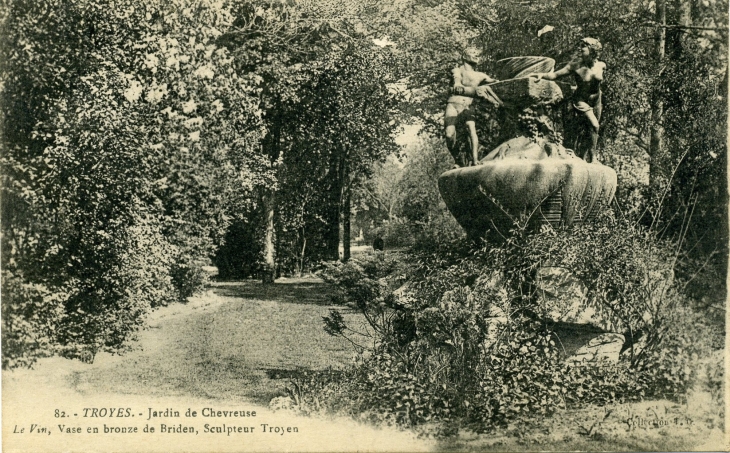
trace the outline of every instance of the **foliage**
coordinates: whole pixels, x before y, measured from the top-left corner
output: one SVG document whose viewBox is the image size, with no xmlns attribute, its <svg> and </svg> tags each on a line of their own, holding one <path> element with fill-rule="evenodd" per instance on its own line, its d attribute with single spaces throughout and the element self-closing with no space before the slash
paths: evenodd
<svg viewBox="0 0 730 453">
<path fill-rule="evenodd" d="M 369 2 L 318 2 L 275 3 L 239 2 L 234 9 L 235 24 L 221 39 L 235 56 L 240 73 L 249 73 L 261 81 L 260 98 L 266 132 L 262 145 L 270 166 L 276 172 L 278 183 L 265 188 L 258 194 L 265 208 L 259 211 L 260 220 L 276 231 L 276 235 L 269 235 L 263 245 L 265 250 L 276 248 L 279 266 L 301 272 L 304 266 L 320 259 L 337 259 L 341 225 L 350 214 L 351 193 L 368 178 L 371 164 L 394 150 L 393 135 L 398 126 L 394 119 L 395 93 L 387 86 L 395 80 L 393 73 L 398 67 L 390 49 L 377 46 L 362 25 L 376 8 Z"/>
<path fill-rule="evenodd" d="M 672 94 L 668 100 L 665 125 L 668 136 L 667 145 L 673 157 L 673 178 L 662 194 L 661 204 L 655 209 L 654 228 L 665 236 L 681 244 L 683 265 L 678 267 L 678 275 L 687 278 L 699 274 L 704 274 L 717 283 L 703 288 L 693 287 L 695 297 L 720 301 L 725 299 L 726 288 L 724 284 L 727 271 L 728 218 L 727 211 L 727 110 L 727 98 L 717 94 L 718 90 L 728 89 L 717 84 L 715 70 L 707 60 L 709 51 L 692 42 L 683 45 L 682 53 L 672 70 L 673 75 L 667 82 L 667 90 Z"/>
<path fill-rule="evenodd" d="M 351 208 L 347 201 L 355 190 L 369 178 L 372 164 L 382 159 L 395 149 L 393 139 L 395 124 L 390 117 L 395 98 L 386 85 L 391 76 L 383 71 L 390 66 L 388 52 L 365 42 L 363 50 L 347 52 L 336 59 L 330 57 L 318 70 L 323 72 L 302 89 L 301 101 L 291 115 L 313 118 L 313 123 L 292 122 L 290 127 L 283 131 L 288 141 L 280 174 L 284 182 L 279 193 L 279 219 L 280 253 L 284 256 L 308 253 L 308 260 L 336 258 L 341 216 L 349 215 Z"/>
<path fill-rule="evenodd" d="M 664 398 L 682 398 L 698 378 L 694 367 L 698 357 L 706 357 L 711 350 L 711 343 L 715 340 L 714 335 L 707 333 L 713 330 L 699 313 L 683 307 L 679 307 L 668 313 L 664 320 L 666 324 L 659 333 L 660 337 L 656 346 L 648 348 L 645 354 L 641 354 L 633 361 L 638 373 L 637 380 L 643 387 L 647 397 Z"/>
<path fill-rule="evenodd" d="M 537 414 L 547 416 L 559 408 L 632 401 L 650 397 L 681 399 L 696 377 L 690 365 L 696 357 L 706 355 L 711 347 L 709 341 L 696 341 L 708 327 L 680 296 L 669 287 L 657 287 L 659 281 L 671 287 L 672 246 L 652 238 L 643 228 L 608 217 L 595 225 L 578 226 L 568 235 L 547 230 L 523 237 L 515 235 L 504 244 L 471 249 L 444 245 L 412 254 L 405 266 L 392 267 L 375 259 L 328 267 L 322 275 L 339 288 L 339 299 L 361 312 L 372 326 L 372 348 L 359 343 L 364 358 L 356 367 L 320 387 L 314 384 L 299 391 L 307 398 L 316 398 L 320 391 L 338 393 L 338 409 L 353 413 L 379 414 L 375 419 L 406 426 L 460 420 L 480 431 Z M 577 364 L 566 362 L 559 329 L 545 317 L 535 272 L 543 266 L 565 266 L 586 285 L 587 304 L 608 320 L 614 331 L 625 332 L 627 340 L 619 363 Z M 327 332 L 356 341 L 357 335 L 334 310 L 325 320 Z"/>
<path fill-rule="evenodd" d="M 627 332 L 630 337 L 648 334 L 645 330 L 657 327 L 661 320 L 662 314 L 675 308 L 670 302 L 678 299 L 671 294 L 670 286 L 673 278 L 673 246 L 653 240 L 649 232 L 625 221 L 609 218 L 603 221 L 582 226 L 568 235 L 547 229 L 541 233 L 527 237 L 524 244 L 511 241 L 509 255 L 515 257 L 516 271 L 524 275 L 531 276 L 541 267 L 548 266 L 568 269 L 586 286 L 588 302 L 614 331 Z M 532 298 L 532 287 L 526 287 L 521 290 Z"/>
<path fill-rule="evenodd" d="M 92 357 L 99 350 L 119 350 L 141 324 L 150 308 L 188 297 L 205 282 L 202 269 L 226 229 L 230 210 L 240 203 L 245 206 L 246 193 L 271 180 L 256 149 L 261 135 L 255 81 L 236 76 L 231 55 L 215 43 L 222 30 L 231 24 L 232 16 L 213 2 L 201 1 L 189 5 L 176 2 L 57 0 L 31 2 L 11 1 L 2 37 L 3 172 L 3 266 L 23 282 L 15 288 L 43 286 L 48 293 L 42 300 L 60 304 L 64 311 L 48 340 L 63 354 L 76 357 L 80 348 Z M 11 330 L 22 325 L 15 322 L 2 335 L 22 337 L 24 333 Z M 20 304 L 40 304 L 38 297 L 27 294 L 29 299 L 14 299 Z"/>
<path fill-rule="evenodd" d="M 422 251 L 440 247 L 446 244 L 457 242 L 464 239 L 465 235 L 462 228 L 448 210 L 444 208 L 441 212 L 432 217 L 428 222 L 421 224 L 417 224 L 418 228 L 414 243 L 414 250 L 418 251 Z"/>
<path fill-rule="evenodd" d="M 717 404 L 718 407 L 720 407 L 721 417 L 724 417 L 724 399 L 726 383 L 725 376 L 725 368 L 724 363 L 721 359 L 720 354 L 715 354 L 714 360 L 707 363 L 705 371 L 707 378 L 707 387 L 712 397 L 713 402 Z"/>
<path fill-rule="evenodd" d="M 451 158 L 439 140 L 424 134 L 415 141 L 403 147 L 400 159 L 390 155 L 386 164 L 376 166 L 373 176 L 358 194 L 360 207 L 366 213 L 357 217 L 356 225 L 368 231 L 369 239 L 378 236 L 384 239 L 385 245 L 390 248 L 397 247 L 426 246 L 443 242 L 445 238 L 453 238 L 462 236 L 462 230 L 445 207 L 438 190 L 438 179 L 441 174 L 452 167 Z"/>
<path fill-rule="evenodd" d="M 340 214 L 347 216 L 352 207 L 345 201 L 351 198 L 351 191 L 369 177 L 373 162 L 381 160 L 395 150 L 394 135 L 396 127 L 391 115 L 395 105 L 395 96 L 387 87 L 393 76 L 388 70 L 393 64 L 391 52 L 366 42 L 359 49 L 349 48 L 339 55 L 325 59 L 322 63 L 321 73 L 308 84 L 302 92 L 302 100 L 297 113 L 316 120 L 309 124 L 295 122 L 287 132 L 291 147 L 284 161 L 287 184 L 282 187 L 281 197 L 287 201 L 282 207 L 291 207 L 299 222 L 297 226 L 304 229 L 312 255 L 316 258 L 330 259 L 336 256 L 339 240 Z"/>
<path fill-rule="evenodd" d="M 408 247 L 413 246 L 416 227 L 406 219 L 395 217 L 390 220 L 386 221 L 379 227 L 375 229 L 372 234 L 376 237 L 382 238 L 384 242 L 384 246 L 388 248 L 395 248 Z"/>
<path fill-rule="evenodd" d="M 260 228 L 256 223 L 246 219 L 234 219 L 231 222 L 221 244 L 217 249 L 212 260 L 218 271 L 218 277 L 224 279 L 239 279 L 257 276 L 259 269 L 260 258 L 262 253 Z"/>
<path fill-rule="evenodd" d="M 34 357 L 48 355 L 53 349 L 53 329 L 63 315 L 63 300 L 53 294 L 43 286 L 25 283 L 19 278 L 4 270 L 2 274 L 2 330 L 3 368 L 27 367 L 33 364 Z"/>
<path fill-rule="evenodd" d="M 348 305 L 362 313 L 369 327 L 368 331 L 360 332 L 353 330 L 347 326 L 339 310 L 331 309 L 329 315 L 323 318 L 327 333 L 345 338 L 362 351 L 370 347 L 361 345 L 366 340 L 370 343 L 401 337 L 399 330 L 401 326 L 394 324 L 394 314 L 391 310 L 397 302 L 392 292 L 402 283 L 403 270 L 398 260 L 392 257 L 386 258 L 378 252 L 375 258 L 361 262 L 354 260 L 347 263 L 326 264 L 320 274 L 325 281 L 334 284 L 338 289 L 333 296 L 333 302 L 338 305 Z"/>
<path fill-rule="evenodd" d="M 403 198 L 402 188 L 403 164 L 397 156 L 391 154 L 382 162 L 375 162 L 371 168 L 372 176 L 353 190 L 353 205 L 354 215 L 353 222 L 356 229 L 362 230 L 365 241 L 371 243 L 381 233 L 377 231 L 383 224 L 396 218 Z"/>
</svg>

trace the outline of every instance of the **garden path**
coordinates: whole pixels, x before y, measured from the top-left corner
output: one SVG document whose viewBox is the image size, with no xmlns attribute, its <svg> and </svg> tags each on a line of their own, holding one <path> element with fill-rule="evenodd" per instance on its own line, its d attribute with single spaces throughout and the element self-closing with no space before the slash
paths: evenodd
<svg viewBox="0 0 730 453">
<path fill-rule="evenodd" d="M 148 329 L 142 332 L 130 352 L 120 356 L 99 353 L 93 364 L 56 358 L 42 359 L 33 370 L 19 370 L 3 373 L 3 443 L 5 448 L 23 447 L 26 437 L 11 433 L 16 425 L 45 424 L 53 428 L 52 434 L 41 443 L 50 447 L 58 446 L 58 441 L 66 442 L 64 449 L 107 450 L 109 445 L 93 448 L 99 440 L 110 441 L 116 450 L 159 451 L 170 451 L 182 448 L 188 451 L 291 450 L 424 450 L 429 446 L 408 433 L 360 425 L 350 420 L 306 418 L 268 410 L 269 399 L 282 393 L 292 371 L 342 366 L 352 361 L 353 350 L 346 341 L 328 336 L 323 329 L 322 318 L 330 309 L 327 285 L 314 278 L 299 279 L 280 279 L 271 287 L 252 281 L 215 283 L 209 292 L 188 302 L 161 308 L 150 316 Z M 60 435 L 56 425 L 61 422 L 83 427 L 123 426 L 168 425 L 196 426 L 198 435 L 137 435 L 111 434 L 100 437 Z M 189 407 L 199 412 L 206 407 L 222 410 L 256 410 L 256 419 L 185 418 L 184 413 Z M 83 408 L 130 407 L 136 419 L 83 417 Z M 205 423 L 250 426 L 255 427 L 254 434 L 207 434 L 203 432 Z M 280 435 L 261 432 L 263 422 L 272 426 L 297 426 L 299 433 Z M 150 409 L 162 411 L 169 408 L 180 412 L 180 417 L 148 419 Z M 65 411 L 70 418 L 54 419 L 55 408 Z"/>
</svg>

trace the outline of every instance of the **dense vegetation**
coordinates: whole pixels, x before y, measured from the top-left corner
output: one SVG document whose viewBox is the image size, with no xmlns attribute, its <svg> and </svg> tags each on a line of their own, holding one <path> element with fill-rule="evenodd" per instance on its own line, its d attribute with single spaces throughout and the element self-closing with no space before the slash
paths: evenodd
<svg viewBox="0 0 730 453">
<path fill-rule="evenodd" d="M 272 181 L 264 159 L 256 152 L 263 132 L 254 79 L 237 75 L 230 53 L 214 41 L 233 20 L 232 16 L 203 2 L 184 8 L 182 2 L 97 2 L 60 0 L 44 2 L 12 2 L 5 16 L 2 49 L 3 71 L 3 278 L 4 366 L 27 365 L 34 355 L 57 351 L 72 357 L 92 358 L 97 351 L 121 348 L 153 307 L 189 297 L 203 282 L 202 265 L 206 264 L 227 227 L 229 212 L 245 204 L 245 189 Z"/>
<path fill-rule="evenodd" d="M 436 243 L 395 259 L 377 256 L 329 266 L 322 275 L 340 289 L 335 301 L 362 312 L 368 324 L 367 329 L 349 326 L 336 308 L 324 319 L 328 333 L 348 338 L 361 353 L 361 361 L 352 370 L 327 372 L 296 381 L 300 409 L 307 411 L 328 410 L 404 426 L 436 425 L 439 432 L 455 421 L 481 432 L 520 420 L 525 423 L 538 414 L 545 416 L 561 409 L 656 398 L 680 399 L 697 380 L 696 360 L 724 346 L 723 326 L 696 311 L 678 289 L 685 283 L 670 276 L 675 256 L 672 245 L 657 239 L 644 227 L 609 216 L 595 223 L 575 228 L 569 236 L 548 229 L 528 235 L 516 230 L 505 244 L 465 248 L 462 241 Z M 546 268 L 569 269 L 584 285 L 585 306 L 593 308 L 603 328 L 623 334 L 626 339 L 619 362 L 577 363 L 568 359 L 576 352 L 576 331 L 548 316 L 559 306 L 544 295 L 545 289 L 537 275 Z"/>
<path fill-rule="evenodd" d="M 408 426 L 458 419 L 485 429 L 516 418 L 581 403 L 633 400 L 653 396 L 680 397 L 694 379 L 690 361 L 722 346 L 727 248 L 727 2 L 663 0 L 512 2 L 441 0 L 283 2 L 251 0 L 11 0 L 1 14 L 0 66 L 2 123 L 2 367 L 30 366 L 40 356 L 55 354 L 92 361 L 97 351 L 122 351 L 153 308 L 185 299 L 206 284 L 203 266 L 214 262 L 223 278 L 257 277 L 272 283 L 280 273 L 302 273 L 328 262 L 323 276 L 342 290 L 339 301 L 358 309 L 369 323 L 369 338 L 352 333 L 337 310 L 324 321 L 327 332 L 350 339 L 362 355 L 358 367 L 299 380 L 294 391 L 301 408 L 323 407 Z M 547 55 L 564 64 L 583 35 L 601 39 L 607 66 L 600 157 L 620 174 L 617 200 L 603 221 L 567 232 L 546 230 L 527 235 L 517 224 L 513 236 L 501 246 L 468 244 L 437 194 L 436 179 L 453 164 L 439 136 L 445 90 L 461 49 L 470 44 L 483 48 L 490 61 L 517 55 Z M 587 286 L 588 304 L 631 341 L 622 363 L 589 369 L 566 364 L 557 326 L 546 323 L 536 289 L 538 269 L 544 265 L 569 267 Z M 395 261 L 382 256 L 349 263 L 351 244 L 361 234 L 367 243 L 380 236 L 387 246 L 404 249 Z M 403 127 L 420 128 L 421 136 L 405 147 L 396 144 Z M 488 151 L 500 131 L 480 131 Z M 712 369 L 713 383 L 722 382 L 722 369 Z M 493 112 L 484 109 L 482 123 L 491 124 Z"/>
</svg>

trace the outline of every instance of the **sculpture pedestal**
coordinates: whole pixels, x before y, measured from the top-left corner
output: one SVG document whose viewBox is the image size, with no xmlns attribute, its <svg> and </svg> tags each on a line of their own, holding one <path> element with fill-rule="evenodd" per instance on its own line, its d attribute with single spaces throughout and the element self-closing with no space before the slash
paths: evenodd
<svg viewBox="0 0 730 453">
<path fill-rule="evenodd" d="M 488 230 L 493 237 L 507 236 L 510 230 L 521 224 L 530 228 L 545 224 L 555 227 L 566 226 L 592 218 L 613 199 L 617 183 L 615 170 L 597 163 L 587 163 L 558 145 L 544 142 L 533 142 L 523 136 L 503 143 L 476 166 L 459 168 L 443 173 L 438 182 L 441 195 L 451 213 L 471 238 L 484 237 Z"/>
</svg>

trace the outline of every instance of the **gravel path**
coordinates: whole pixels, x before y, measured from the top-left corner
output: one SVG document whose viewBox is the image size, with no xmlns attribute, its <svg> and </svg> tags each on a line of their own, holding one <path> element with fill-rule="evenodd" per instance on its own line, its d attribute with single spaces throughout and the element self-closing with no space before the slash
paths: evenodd
<svg viewBox="0 0 730 453">
<path fill-rule="evenodd" d="M 343 366 L 352 360 L 353 351 L 346 341 L 328 336 L 323 330 L 321 318 L 330 310 L 327 286 L 316 279 L 281 279 L 271 287 L 252 281 L 215 284 L 208 293 L 189 302 L 162 308 L 150 316 L 148 329 L 142 332 L 132 351 L 122 356 L 100 354 L 91 365 L 58 358 L 43 359 L 34 370 L 19 370 L 3 373 L 3 443 L 4 451 L 162 451 L 283 451 L 425 450 L 428 446 L 408 433 L 377 429 L 341 419 L 329 420 L 299 417 L 290 413 L 272 412 L 266 407 L 271 398 L 281 394 L 292 371 Z M 192 426 L 198 434 L 95 434 L 84 432 L 89 428 L 136 426 L 140 432 L 146 426 Z M 228 419 L 184 417 L 187 408 L 200 412 L 211 407 L 216 410 L 236 410 L 257 411 L 256 417 Z M 128 407 L 135 418 L 94 418 L 89 408 Z M 204 425 L 224 425 L 250 427 L 253 434 L 228 434 L 204 433 Z M 49 436 L 34 436 L 12 432 L 32 424 L 50 428 Z M 285 428 L 296 426 L 298 433 L 263 433 L 263 424 Z M 151 410 L 162 412 L 167 408 L 178 411 L 180 416 L 148 419 Z M 81 427 L 82 434 L 61 434 L 59 424 Z M 55 409 L 64 411 L 68 418 L 55 418 Z M 351 320 L 357 322 L 356 314 L 348 314 Z"/>
<path fill-rule="evenodd" d="M 142 332 L 132 351 L 120 356 L 100 354 L 92 365 L 59 358 L 43 359 L 34 370 L 3 371 L 3 451 L 162 451 L 218 452 L 229 451 L 423 451 L 435 449 L 453 451 L 518 451 L 526 447 L 515 439 L 465 433 L 438 443 L 415 438 L 409 433 L 361 425 L 351 420 L 307 418 L 267 409 L 270 399 L 282 394 L 292 372 L 347 365 L 354 354 L 348 342 L 328 336 L 322 329 L 322 318 L 330 309 L 328 287 L 317 279 L 281 279 L 271 287 L 252 281 L 215 284 L 207 294 L 158 310 L 149 317 L 149 329 Z M 612 407 L 618 418 L 615 423 L 604 422 L 606 435 L 612 426 L 620 431 L 612 440 L 585 439 L 575 433 L 576 420 L 584 424 L 603 415 L 604 408 L 558 414 L 540 450 L 651 450 L 662 444 L 665 450 L 687 449 L 714 450 L 723 443 L 719 429 L 683 430 L 639 430 L 628 433 L 618 417 L 626 410 L 640 415 L 661 405 L 669 413 L 692 416 L 699 424 L 711 403 L 694 397 L 685 408 L 659 401 Z M 84 417 L 94 411 L 128 408 L 130 417 Z M 205 417 L 212 411 L 256 411 L 256 417 Z M 193 433 L 160 433 L 161 425 L 192 429 Z M 140 432 L 134 434 L 104 433 L 105 428 L 119 430 L 136 426 Z M 152 410 L 163 414 L 166 409 L 179 412 L 178 416 L 149 417 Z M 345 316 L 351 323 L 363 322 L 351 312 Z M 80 434 L 60 433 L 61 429 L 80 428 Z M 250 433 L 226 433 L 232 428 L 248 429 Z M 188 408 L 197 412 L 197 417 L 185 417 Z M 146 426 L 157 428 L 155 433 L 143 433 Z M 37 434 L 38 428 L 47 428 L 51 434 Z M 57 410 L 67 413 L 65 418 L 56 418 Z M 87 433 L 96 427 L 100 433 Z"/>
</svg>

